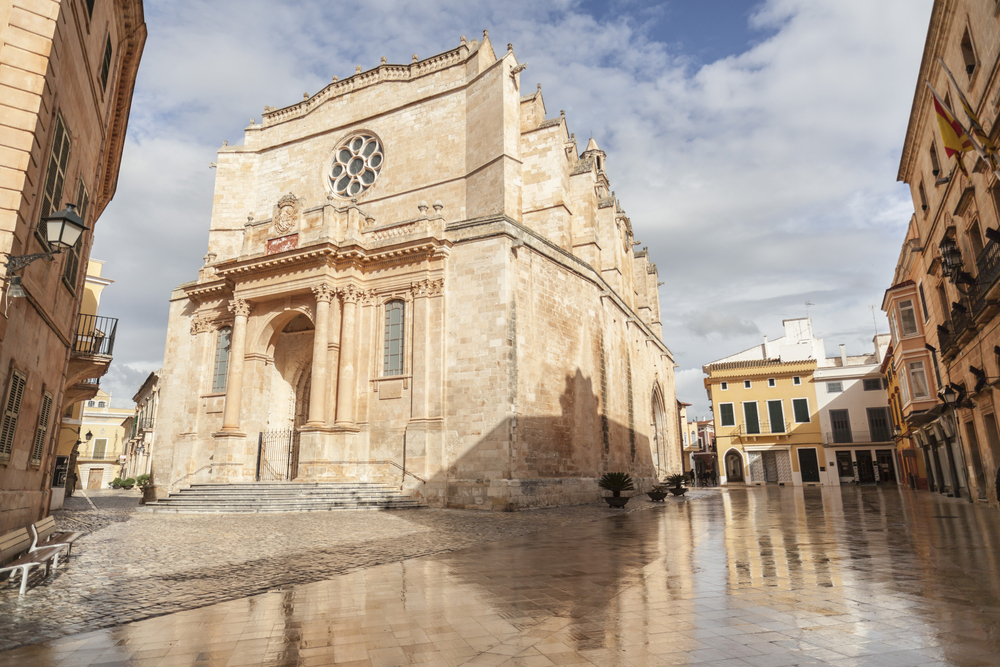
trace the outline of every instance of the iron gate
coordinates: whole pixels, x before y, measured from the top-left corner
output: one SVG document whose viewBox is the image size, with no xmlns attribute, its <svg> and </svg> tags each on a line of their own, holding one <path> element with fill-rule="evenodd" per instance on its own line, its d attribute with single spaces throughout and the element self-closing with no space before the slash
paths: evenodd
<svg viewBox="0 0 1000 667">
<path fill-rule="evenodd" d="M 297 473 L 298 461 L 298 444 L 299 434 L 294 429 L 275 431 L 259 432 L 256 473 L 256 481 L 280 481 L 294 479 Z"/>
</svg>

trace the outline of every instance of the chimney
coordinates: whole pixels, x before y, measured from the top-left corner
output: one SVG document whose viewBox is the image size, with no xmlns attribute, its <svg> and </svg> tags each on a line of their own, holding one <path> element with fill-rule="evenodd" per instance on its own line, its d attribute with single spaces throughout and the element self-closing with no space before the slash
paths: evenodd
<svg viewBox="0 0 1000 667">
<path fill-rule="evenodd" d="M 765 335 L 763 336 L 762 351 L 762 358 L 766 360 L 768 358 L 766 344 L 767 346 L 767 336 Z"/>
<path fill-rule="evenodd" d="M 846 344 L 840 344 L 840 355 L 842 363 L 842 366 L 847 366 L 847 361 Z"/>
</svg>

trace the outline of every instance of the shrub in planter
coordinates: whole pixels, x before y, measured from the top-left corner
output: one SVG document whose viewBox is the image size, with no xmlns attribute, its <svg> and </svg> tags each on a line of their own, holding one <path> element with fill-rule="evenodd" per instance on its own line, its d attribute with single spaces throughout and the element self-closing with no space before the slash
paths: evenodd
<svg viewBox="0 0 1000 667">
<path fill-rule="evenodd" d="M 668 493 L 668 486 L 659 484 L 653 487 L 647 494 L 652 502 L 662 502 Z"/>
<path fill-rule="evenodd" d="M 139 488 L 144 489 L 150 484 L 150 474 L 142 474 L 135 478 L 135 483 Z"/>
<path fill-rule="evenodd" d="M 135 486 L 136 480 L 133 478 L 128 478 L 123 480 L 121 486 L 126 489 L 131 489 Z"/>
<path fill-rule="evenodd" d="M 687 478 L 684 474 L 672 474 L 666 478 L 666 482 L 670 486 L 669 491 L 674 495 L 683 495 L 688 490 L 683 486 Z"/>
<path fill-rule="evenodd" d="M 597 481 L 600 488 L 612 491 L 612 497 L 605 497 L 606 502 L 612 507 L 624 507 L 628 501 L 628 497 L 622 497 L 620 492 L 633 490 L 634 486 L 632 478 L 626 473 L 622 472 L 604 473 L 604 475 Z"/>
<path fill-rule="evenodd" d="M 120 477 L 116 477 L 109 483 L 111 488 L 116 489 L 122 488 L 124 481 Z"/>
</svg>

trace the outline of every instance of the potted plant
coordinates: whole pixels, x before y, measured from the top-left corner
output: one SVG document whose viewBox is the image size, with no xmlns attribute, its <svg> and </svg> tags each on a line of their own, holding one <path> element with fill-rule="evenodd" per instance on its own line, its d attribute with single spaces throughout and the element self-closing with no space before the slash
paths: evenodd
<svg viewBox="0 0 1000 667">
<path fill-rule="evenodd" d="M 656 484 L 647 494 L 652 502 L 662 502 L 668 493 L 668 486 L 661 484 Z"/>
<path fill-rule="evenodd" d="M 683 495 L 688 489 L 683 486 L 686 479 L 686 475 L 680 473 L 671 475 L 666 478 L 666 483 L 670 486 L 669 491 L 676 496 Z"/>
<path fill-rule="evenodd" d="M 144 504 L 155 500 L 155 495 L 153 487 L 151 475 L 149 474 L 141 474 L 136 479 L 136 485 L 142 490 L 142 497 L 139 504 Z"/>
<path fill-rule="evenodd" d="M 629 491 L 634 489 L 633 480 L 627 473 L 621 472 L 610 472 L 605 474 L 599 479 L 598 484 L 600 488 L 612 491 L 613 495 L 609 497 L 603 497 L 610 507 L 624 508 L 630 497 L 621 497 L 621 491 Z"/>
<path fill-rule="evenodd" d="M 127 490 L 131 490 L 135 486 L 136 480 L 133 478 L 127 478 L 121 482 L 121 487 Z"/>
<path fill-rule="evenodd" d="M 119 477 L 115 477 L 109 484 L 112 489 L 117 489 L 122 488 L 123 484 L 123 480 Z"/>
</svg>

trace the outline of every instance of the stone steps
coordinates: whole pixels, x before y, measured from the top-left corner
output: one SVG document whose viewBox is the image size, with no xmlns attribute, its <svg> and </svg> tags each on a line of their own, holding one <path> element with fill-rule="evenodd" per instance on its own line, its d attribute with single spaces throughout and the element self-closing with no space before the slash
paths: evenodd
<svg viewBox="0 0 1000 667">
<path fill-rule="evenodd" d="M 139 511 L 153 513 L 259 513 L 358 510 L 383 510 L 414 509 L 426 506 L 401 493 L 397 488 L 382 484 L 353 482 L 335 483 L 264 482 L 251 484 L 195 484 L 165 498 L 142 506 Z"/>
</svg>

